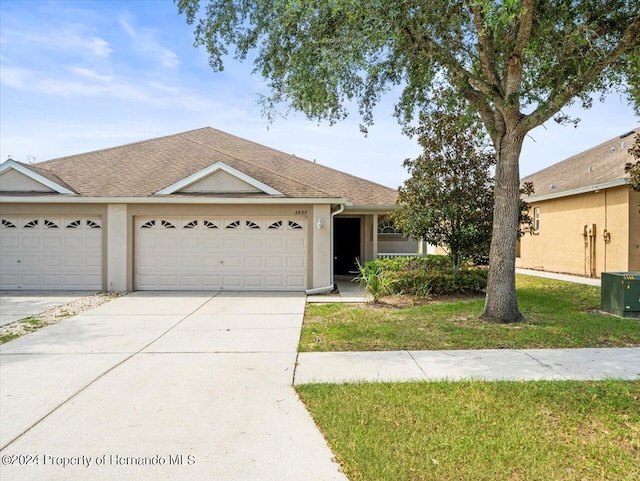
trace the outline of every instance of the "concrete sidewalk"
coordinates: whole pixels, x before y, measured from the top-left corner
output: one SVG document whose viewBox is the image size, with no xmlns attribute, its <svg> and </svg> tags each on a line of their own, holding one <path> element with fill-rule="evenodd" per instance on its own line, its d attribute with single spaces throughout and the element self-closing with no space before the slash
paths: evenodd
<svg viewBox="0 0 640 481">
<path fill-rule="evenodd" d="M 528 269 L 524 269 L 516 268 L 516 274 L 520 274 L 525 275 L 545 278 L 582 284 L 600 287 L 602 281 L 598 278 L 590 278 L 572 275 L 555 273 L 553 272 L 539 271 Z"/>
<path fill-rule="evenodd" d="M 3 463 L 0 467 L 1 480 L 144 480 L 279 481 L 283 480 L 346 481 L 320 432 L 291 385 L 306 299 L 302 293 L 222 293 L 136 292 L 0 346 L 0 445 Z"/>
<path fill-rule="evenodd" d="M 335 352 L 299 353 L 294 381 L 296 385 L 314 383 L 438 381 L 443 380 L 464 380 L 469 379 L 493 381 L 500 380 L 598 380 L 609 379 L 640 380 L 640 348 L 623 348 L 500 350 L 405 351 L 367 352 Z"/>
</svg>

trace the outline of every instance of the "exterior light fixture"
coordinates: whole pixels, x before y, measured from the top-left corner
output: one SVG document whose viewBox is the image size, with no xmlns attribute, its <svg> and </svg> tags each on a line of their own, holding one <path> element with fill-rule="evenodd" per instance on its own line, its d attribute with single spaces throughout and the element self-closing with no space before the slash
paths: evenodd
<svg viewBox="0 0 640 481">
<path fill-rule="evenodd" d="M 324 225 L 321 219 L 319 219 L 316 225 L 319 230 L 322 229 L 323 225 Z"/>
</svg>

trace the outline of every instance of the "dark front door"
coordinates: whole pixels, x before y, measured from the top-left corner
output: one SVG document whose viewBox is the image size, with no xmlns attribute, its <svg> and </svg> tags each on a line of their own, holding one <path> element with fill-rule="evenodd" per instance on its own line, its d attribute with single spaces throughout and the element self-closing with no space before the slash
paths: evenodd
<svg viewBox="0 0 640 481">
<path fill-rule="evenodd" d="M 357 272 L 357 268 L 356 259 L 361 257 L 360 246 L 361 248 L 361 220 L 358 218 L 334 218 L 334 274 L 339 275 L 352 274 Z"/>
</svg>

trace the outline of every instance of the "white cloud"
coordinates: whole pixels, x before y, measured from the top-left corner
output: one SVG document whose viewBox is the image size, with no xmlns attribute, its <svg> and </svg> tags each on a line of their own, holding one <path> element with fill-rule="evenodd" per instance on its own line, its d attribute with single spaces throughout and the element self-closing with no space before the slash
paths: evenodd
<svg viewBox="0 0 640 481">
<path fill-rule="evenodd" d="M 23 47 L 30 45 L 36 45 L 49 51 L 61 52 L 62 51 L 74 52 L 78 54 L 104 58 L 109 57 L 113 51 L 110 44 L 104 39 L 100 37 L 87 34 L 83 26 L 70 24 L 63 26 L 50 28 L 46 31 L 39 32 L 27 31 L 20 31 L 9 29 L 3 30 L 3 43 L 14 43 L 19 44 Z"/>
<path fill-rule="evenodd" d="M 175 69 L 180 63 L 178 56 L 171 50 L 161 45 L 159 41 L 155 38 L 156 36 L 154 29 L 144 28 L 136 30 L 128 19 L 121 17 L 119 23 L 123 29 L 129 36 L 133 42 L 133 48 L 140 53 L 151 56 L 166 68 Z"/>
</svg>

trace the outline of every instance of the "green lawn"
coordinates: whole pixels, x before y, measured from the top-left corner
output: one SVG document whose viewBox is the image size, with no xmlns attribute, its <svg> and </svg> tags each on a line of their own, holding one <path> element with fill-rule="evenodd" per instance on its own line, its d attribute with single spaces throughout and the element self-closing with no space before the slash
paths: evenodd
<svg viewBox="0 0 640 481">
<path fill-rule="evenodd" d="M 350 481 L 484 480 L 489 481 L 615 480 L 619 481 L 640 479 L 640 381 L 607 381 L 603 382 L 482 382 L 319 385 L 298 386 L 297 390 L 323 433 Z"/>
<path fill-rule="evenodd" d="M 523 323 L 504 325 L 485 322 L 479 319 L 484 303 L 482 298 L 431 303 L 416 307 L 399 307 L 371 304 L 308 304 L 299 351 L 358 351 L 509 348 L 556 348 L 640 346 L 640 320 L 622 319 L 594 313 L 600 303 L 599 288 L 583 285 L 528 276 L 517 276 L 518 303 L 527 320 Z"/>
</svg>

